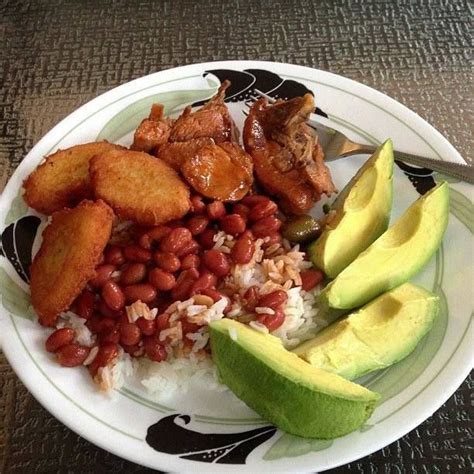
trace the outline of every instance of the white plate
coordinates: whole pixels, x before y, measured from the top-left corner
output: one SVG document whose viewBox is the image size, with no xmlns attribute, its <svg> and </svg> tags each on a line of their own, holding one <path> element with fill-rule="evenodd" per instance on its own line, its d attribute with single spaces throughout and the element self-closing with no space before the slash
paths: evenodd
<svg viewBox="0 0 474 474">
<path fill-rule="evenodd" d="M 314 92 L 317 103 L 344 132 L 356 139 L 377 144 L 392 136 L 397 149 L 445 160 L 462 161 L 458 153 L 436 130 L 414 113 L 392 99 L 359 83 L 323 71 L 292 65 L 266 62 L 232 61 L 186 66 L 149 75 L 116 88 L 78 109 L 50 131 L 27 155 L 7 185 L 0 201 L 3 255 L 0 259 L 1 292 L 3 296 L 0 325 L 3 350 L 15 371 L 34 396 L 55 416 L 80 435 L 101 447 L 131 461 L 157 469 L 179 471 L 239 472 L 318 471 L 344 464 L 374 452 L 399 438 L 422 422 L 441 406 L 463 381 L 472 366 L 471 316 L 473 271 L 472 258 L 472 187 L 451 180 L 451 216 L 444 243 L 436 255 L 415 280 L 441 296 L 442 312 L 433 329 L 408 358 L 391 368 L 365 377 L 361 383 L 382 393 L 382 402 L 368 422 L 361 430 L 334 441 L 305 440 L 276 431 L 230 394 L 209 393 L 203 388 L 169 400 L 155 400 L 132 381 L 111 399 L 97 393 L 85 371 L 60 368 L 43 349 L 46 332 L 32 318 L 28 302 L 28 288 L 17 272 L 28 257 L 37 223 L 34 213 L 27 209 L 20 196 L 22 181 L 46 155 L 57 149 L 102 138 L 129 144 L 131 133 L 155 101 L 164 103 L 169 111 L 178 112 L 184 105 L 210 97 L 217 88 L 218 78 L 231 77 L 236 94 L 229 106 L 239 125 L 243 122 L 243 100 L 251 94 L 253 87 L 286 95 L 300 94 L 306 87 Z M 410 178 L 397 166 L 394 175 L 395 201 L 392 219 L 398 217 L 409 204 L 434 183 L 432 175 L 422 176 L 412 170 Z M 367 157 L 359 156 L 330 164 L 337 185 L 340 189 Z M 155 429 L 160 435 L 162 453 L 146 443 L 147 428 L 160 421 Z M 204 71 L 215 72 L 203 78 Z"/>
</svg>

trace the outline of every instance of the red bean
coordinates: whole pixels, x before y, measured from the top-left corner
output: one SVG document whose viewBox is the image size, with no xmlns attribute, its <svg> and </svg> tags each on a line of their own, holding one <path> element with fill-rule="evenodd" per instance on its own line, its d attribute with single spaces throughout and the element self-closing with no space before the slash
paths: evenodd
<svg viewBox="0 0 474 474">
<path fill-rule="evenodd" d="M 214 245 L 215 243 L 213 239 L 217 232 L 215 229 L 206 229 L 199 237 L 199 241 L 201 245 L 204 249 L 211 249 Z"/>
<path fill-rule="evenodd" d="M 200 258 L 198 255 L 194 254 L 189 254 L 182 259 L 181 264 L 181 268 L 184 270 L 191 268 L 198 268 L 200 264 Z"/>
<path fill-rule="evenodd" d="M 76 301 L 76 311 L 78 315 L 82 318 L 86 319 L 90 319 L 93 313 L 95 300 L 95 295 L 91 290 L 85 289 L 79 296 Z"/>
<path fill-rule="evenodd" d="M 235 235 L 233 236 L 240 234 L 244 232 L 246 228 L 246 223 L 244 219 L 240 215 L 236 214 L 230 214 L 225 216 L 221 219 L 219 224 L 221 229 L 228 234 Z"/>
<path fill-rule="evenodd" d="M 141 331 L 138 325 L 134 323 L 127 323 L 125 324 L 121 324 L 119 329 L 120 333 L 120 340 L 121 344 L 130 346 L 135 345 L 139 343 L 141 339 Z"/>
<path fill-rule="evenodd" d="M 165 226 L 157 226 L 146 232 L 140 237 L 139 241 L 139 245 L 145 249 L 151 249 L 153 244 L 171 233 L 172 230 L 171 227 Z"/>
<path fill-rule="evenodd" d="M 169 322 L 170 314 L 166 313 L 163 313 L 159 315 L 155 318 L 156 329 L 158 332 L 165 329 L 169 328 Z"/>
<path fill-rule="evenodd" d="M 257 305 L 260 307 L 268 307 L 275 310 L 286 302 L 288 297 L 286 292 L 282 290 L 276 290 L 260 297 Z"/>
<path fill-rule="evenodd" d="M 121 247 L 115 245 L 111 245 L 113 246 L 108 247 L 105 252 L 104 255 L 104 259 L 107 264 L 109 264 L 117 266 L 121 265 L 125 262 L 125 258 Z"/>
<path fill-rule="evenodd" d="M 114 281 L 109 280 L 102 288 L 101 294 L 103 299 L 110 309 L 117 311 L 123 308 L 125 304 L 125 298 L 124 294 L 119 286 Z"/>
<path fill-rule="evenodd" d="M 195 214 L 200 214 L 204 212 L 206 208 L 206 204 L 203 202 L 203 198 L 199 195 L 195 195 L 191 197 L 191 212 Z"/>
<path fill-rule="evenodd" d="M 145 278 L 146 274 L 146 266 L 142 263 L 135 262 L 127 265 L 122 271 L 120 277 L 120 283 L 124 285 L 130 285 L 135 284 L 141 282 Z"/>
<path fill-rule="evenodd" d="M 73 367 L 81 365 L 87 357 L 89 355 L 90 349 L 87 347 L 73 343 L 62 346 L 56 353 L 59 364 L 65 367 Z"/>
<path fill-rule="evenodd" d="M 267 248 L 282 241 L 282 237 L 280 233 L 278 232 L 276 232 L 266 236 L 267 241 L 263 243 L 263 248 Z"/>
<path fill-rule="evenodd" d="M 257 321 L 266 326 L 269 331 L 271 332 L 279 328 L 283 323 L 285 319 L 285 314 L 281 309 L 277 309 L 274 314 L 259 314 L 257 317 Z"/>
<path fill-rule="evenodd" d="M 193 239 L 186 244 L 178 251 L 176 253 L 177 256 L 181 258 L 187 255 L 197 253 L 200 249 L 198 242 Z"/>
<path fill-rule="evenodd" d="M 171 290 L 171 295 L 174 300 L 183 300 L 187 299 L 190 295 L 191 289 L 194 283 L 199 277 L 199 273 L 196 268 L 192 268 L 181 272 L 178 278 L 175 287 Z"/>
<path fill-rule="evenodd" d="M 117 311 L 113 310 L 107 305 L 103 299 L 100 299 L 98 303 L 98 309 L 100 313 L 104 316 L 115 319 L 120 317 L 122 313 L 122 311 Z"/>
<path fill-rule="evenodd" d="M 158 362 L 164 361 L 167 357 L 167 353 L 164 347 L 159 342 L 154 336 L 144 338 L 144 345 L 145 353 L 149 359 L 153 361 Z"/>
<path fill-rule="evenodd" d="M 200 328 L 200 327 L 202 327 L 197 324 L 190 322 L 185 319 L 182 319 L 181 322 L 183 335 L 187 334 L 188 333 L 193 333 L 197 332 Z M 188 338 L 184 338 L 183 337 L 184 341 L 189 340 Z"/>
<path fill-rule="evenodd" d="M 166 272 L 159 268 L 155 268 L 149 271 L 148 280 L 151 285 L 157 289 L 161 291 L 169 291 L 174 287 L 176 283 L 176 279 L 172 273 Z"/>
<path fill-rule="evenodd" d="M 309 269 L 301 272 L 300 274 L 302 281 L 302 290 L 309 291 L 316 287 L 324 278 L 323 272 L 316 270 Z"/>
<path fill-rule="evenodd" d="M 230 270 L 230 265 L 228 260 L 226 256 L 220 251 L 215 249 L 211 249 L 204 252 L 202 259 L 203 264 L 213 273 L 218 277 L 222 277 L 228 274 Z"/>
<path fill-rule="evenodd" d="M 116 267 L 110 264 L 104 264 L 97 267 L 95 271 L 96 273 L 95 277 L 90 280 L 89 282 L 93 287 L 97 288 L 101 288 L 105 284 L 107 280 L 109 280 Z"/>
<path fill-rule="evenodd" d="M 142 317 L 136 321 L 136 325 L 140 328 L 141 333 L 145 335 L 146 336 L 150 336 L 154 334 L 155 334 L 156 330 L 157 329 L 155 320 L 146 319 Z"/>
<path fill-rule="evenodd" d="M 106 317 L 94 316 L 88 321 L 87 325 L 92 332 L 97 334 L 102 333 L 104 334 L 110 331 L 114 328 L 116 324 L 116 320 L 112 318 Z"/>
<path fill-rule="evenodd" d="M 263 218 L 254 223 L 252 227 L 252 231 L 256 237 L 263 237 L 271 235 L 279 230 L 282 224 L 281 220 L 273 216 L 270 216 Z"/>
<path fill-rule="evenodd" d="M 120 340 L 120 334 L 119 329 L 117 325 L 116 325 L 110 329 L 106 331 L 102 331 L 99 338 L 101 344 L 108 343 L 113 343 L 118 344 Z"/>
<path fill-rule="evenodd" d="M 191 232 L 193 236 L 195 236 L 201 234 L 207 227 L 209 223 L 209 219 L 204 215 L 199 215 L 191 217 L 188 221 L 187 226 L 188 228 Z"/>
<path fill-rule="evenodd" d="M 213 201 L 207 205 L 207 213 L 209 217 L 209 219 L 213 220 L 217 220 L 221 218 L 226 214 L 226 210 L 224 204 L 220 201 Z"/>
<path fill-rule="evenodd" d="M 277 204 L 272 201 L 268 200 L 267 201 L 263 201 L 256 204 L 254 206 L 250 211 L 249 216 L 250 221 L 257 221 L 263 218 L 273 215 L 278 209 Z"/>
<path fill-rule="evenodd" d="M 130 261 L 135 262 L 148 263 L 152 258 L 152 252 L 137 245 L 127 245 L 123 250 L 125 258 Z"/>
<path fill-rule="evenodd" d="M 119 351 L 118 344 L 109 342 L 100 345 L 98 352 L 96 356 L 88 368 L 92 376 L 96 375 L 99 368 L 104 367 L 110 363 L 114 359 L 118 356 Z"/>
<path fill-rule="evenodd" d="M 165 271 L 172 273 L 178 271 L 181 265 L 179 258 L 175 254 L 168 252 L 156 252 L 153 256 L 154 260 L 159 267 Z"/>
<path fill-rule="evenodd" d="M 138 344 L 132 345 L 128 345 L 122 344 L 122 347 L 125 352 L 129 354 L 133 357 L 139 357 L 141 354 L 141 348 Z"/>
<path fill-rule="evenodd" d="M 243 234 L 239 239 L 237 239 L 233 247 L 232 247 L 230 255 L 234 263 L 239 264 L 244 264 L 249 263 L 255 250 L 254 244 L 251 238 L 247 234 Z"/>
<path fill-rule="evenodd" d="M 249 207 L 243 204 L 239 203 L 236 204 L 235 203 L 232 209 L 234 214 L 238 214 L 239 215 L 245 220 L 247 220 L 250 211 Z"/>
<path fill-rule="evenodd" d="M 45 347 L 48 352 L 54 353 L 59 349 L 64 346 L 72 343 L 75 337 L 75 333 L 73 329 L 69 328 L 61 328 L 53 332 L 47 339 L 45 343 Z"/>
<path fill-rule="evenodd" d="M 230 311 L 231 307 L 231 302 L 229 297 L 212 288 L 205 288 L 207 289 L 203 289 L 198 293 L 200 294 L 208 296 L 213 299 L 214 303 L 224 298 L 227 300 L 227 305 L 224 309 L 223 313 L 226 314 Z"/>
<path fill-rule="evenodd" d="M 203 289 L 211 288 L 216 285 L 217 281 L 216 276 L 212 273 L 208 272 L 204 272 L 194 283 L 191 288 L 191 293 L 190 291 L 191 296 L 202 292 Z"/>
<path fill-rule="evenodd" d="M 182 227 L 178 227 L 173 229 L 169 235 L 162 239 L 161 244 L 161 251 L 166 252 L 176 253 L 180 250 L 192 239 L 192 235 L 189 229 Z"/>
<path fill-rule="evenodd" d="M 244 294 L 245 308 L 250 311 L 253 311 L 257 305 L 259 296 L 259 289 L 256 285 L 249 287 Z"/>
<path fill-rule="evenodd" d="M 147 283 L 140 284 L 136 284 L 127 286 L 123 288 L 123 293 L 125 296 L 127 302 L 132 303 L 139 300 L 144 303 L 148 303 L 154 300 L 157 294 L 155 288 L 151 285 Z"/>
<path fill-rule="evenodd" d="M 252 207 L 260 203 L 269 201 L 269 197 L 262 195 L 246 195 L 240 202 L 245 205 L 249 207 Z"/>
</svg>

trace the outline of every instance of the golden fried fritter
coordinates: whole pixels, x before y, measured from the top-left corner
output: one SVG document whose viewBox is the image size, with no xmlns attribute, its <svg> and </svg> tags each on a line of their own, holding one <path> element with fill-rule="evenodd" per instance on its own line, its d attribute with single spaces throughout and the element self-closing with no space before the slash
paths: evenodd
<svg viewBox="0 0 474 474">
<path fill-rule="evenodd" d="M 90 165 L 90 174 L 96 197 L 101 198 L 110 205 L 121 218 L 132 220 L 143 225 L 156 225 L 184 216 L 190 207 L 189 189 L 174 169 L 163 161 L 143 152 L 125 150 L 123 151 L 112 150 L 92 158 Z"/>
<path fill-rule="evenodd" d="M 110 150 L 124 148 L 104 141 L 83 144 L 60 150 L 47 157 L 45 161 L 28 176 L 23 185 L 25 190 L 24 199 L 28 205 L 39 212 L 49 215 L 66 207 L 73 207 L 83 199 L 93 197 L 93 192 L 89 178 L 89 162 L 92 156 Z"/>
<path fill-rule="evenodd" d="M 102 201 L 93 202 L 85 199 L 75 209 L 65 209 L 53 214 L 51 223 L 46 227 L 43 233 L 43 239 L 40 249 L 34 258 L 30 271 L 31 276 L 30 283 L 32 305 L 37 313 L 41 324 L 54 327 L 59 313 L 69 308 L 74 299 L 79 295 L 89 280 L 95 276 L 95 268 L 99 262 L 102 253 L 110 237 L 114 215 L 112 209 Z"/>
</svg>

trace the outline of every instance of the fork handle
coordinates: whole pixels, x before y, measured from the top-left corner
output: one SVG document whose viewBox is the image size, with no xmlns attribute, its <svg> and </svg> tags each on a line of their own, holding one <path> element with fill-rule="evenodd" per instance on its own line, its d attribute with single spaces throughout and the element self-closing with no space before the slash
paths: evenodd
<svg viewBox="0 0 474 474">
<path fill-rule="evenodd" d="M 474 185 L 474 166 L 463 164 L 432 159 L 394 150 L 394 155 L 395 159 L 401 161 L 412 164 L 445 174 Z M 359 148 L 350 154 L 361 153 L 373 153 L 377 148 L 369 145 L 364 145 Z"/>
</svg>

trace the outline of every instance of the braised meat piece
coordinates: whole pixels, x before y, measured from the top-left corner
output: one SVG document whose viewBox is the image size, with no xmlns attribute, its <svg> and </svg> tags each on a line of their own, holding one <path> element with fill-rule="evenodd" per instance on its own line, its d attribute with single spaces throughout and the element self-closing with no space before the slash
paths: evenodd
<svg viewBox="0 0 474 474">
<path fill-rule="evenodd" d="M 148 153 L 161 144 L 168 142 L 172 125 L 174 121 L 172 119 L 164 117 L 164 106 L 161 104 L 153 104 L 149 117 L 141 122 L 134 135 L 134 140 L 131 149 L 137 151 L 143 151 Z"/>
<path fill-rule="evenodd" d="M 169 142 L 183 142 L 193 139 L 205 137 L 212 138 L 217 143 L 228 141 L 237 141 L 237 134 L 235 125 L 224 102 L 225 92 L 230 85 L 230 81 L 224 81 L 215 96 L 208 101 L 203 107 L 193 113 L 191 106 L 186 107 L 181 116 L 177 119 L 172 128 L 169 138 Z"/>
<path fill-rule="evenodd" d="M 253 170 L 252 159 L 239 145 L 229 142 L 206 145 L 202 147 L 193 155 L 187 158 L 181 166 L 181 172 L 190 185 L 198 192 L 206 197 L 223 201 L 236 201 L 241 199 L 248 193 L 253 182 Z"/>
<path fill-rule="evenodd" d="M 212 138 L 202 137 L 183 142 L 179 142 L 165 143 L 157 147 L 154 151 L 154 155 L 167 163 L 176 170 L 179 171 L 183 163 L 189 158 L 195 155 L 199 149 L 206 145 L 210 145 L 214 144 L 214 140 Z"/>
<path fill-rule="evenodd" d="M 254 103 L 245 122 L 243 135 L 245 148 L 253 157 L 255 172 L 259 182 L 267 192 L 280 197 L 282 205 L 290 212 L 296 214 L 306 213 L 323 194 L 329 195 L 336 191 L 328 169 L 323 161 L 324 155 L 316 134 L 312 132 L 306 123 L 310 113 L 314 110 L 314 101 L 311 93 L 307 95 L 269 105 L 265 99 L 260 99 Z"/>
</svg>

